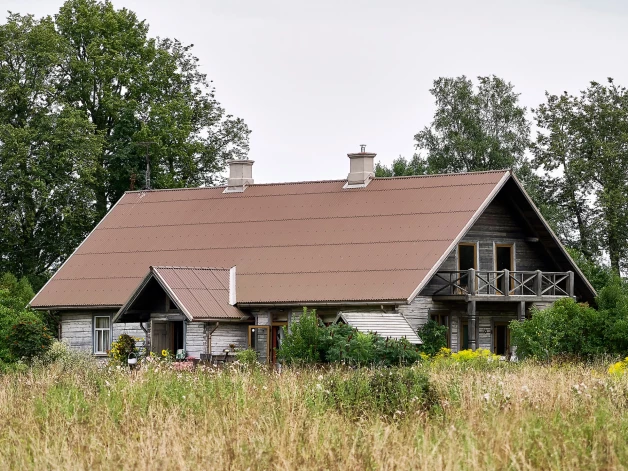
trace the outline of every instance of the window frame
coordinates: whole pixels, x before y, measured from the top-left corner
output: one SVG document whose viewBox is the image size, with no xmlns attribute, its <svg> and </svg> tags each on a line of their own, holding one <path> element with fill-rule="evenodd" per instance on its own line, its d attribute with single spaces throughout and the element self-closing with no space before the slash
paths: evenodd
<svg viewBox="0 0 628 471">
<path fill-rule="evenodd" d="M 93 318 L 92 339 L 93 349 L 93 354 L 99 356 L 108 356 L 108 351 L 111 347 L 112 339 L 112 321 L 111 323 L 112 315 L 94 315 Z M 103 332 L 108 330 L 109 334 L 108 343 L 107 347 L 105 351 L 101 351 L 97 350 L 98 334 L 99 332 Z M 97 318 L 106 318 L 108 321 L 108 328 L 101 328 L 97 327 Z"/>
<path fill-rule="evenodd" d="M 457 266 L 457 270 L 461 272 L 460 264 L 461 260 L 460 253 L 460 246 L 469 246 L 473 247 L 474 252 L 473 254 L 474 266 L 473 268 L 477 271 L 479 266 L 478 251 L 478 246 L 477 242 L 459 242 L 456 249 Z"/>
</svg>

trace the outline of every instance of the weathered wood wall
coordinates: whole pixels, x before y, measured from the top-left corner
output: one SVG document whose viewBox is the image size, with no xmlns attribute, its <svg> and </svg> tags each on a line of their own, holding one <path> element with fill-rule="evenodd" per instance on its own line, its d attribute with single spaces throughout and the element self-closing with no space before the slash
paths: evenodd
<svg viewBox="0 0 628 471">
<path fill-rule="evenodd" d="M 93 319 L 95 315 L 106 315 L 113 316 L 114 311 L 89 311 L 87 312 L 74 312 L 61 314 L 60 324 L 61 332 L 61 340 L 68 344 L 72 348 L 88 352 L 93 352 Z M 112 323 L 111 340 L 115 341 L 121 334 L 125 333 L 133 337 L 144 339 L 145 334 L 138 323 Z"/>
<path fill-rule="evenodd" d="M 540 243 L 532 243 L 525 240 L 530 234 L 522 217 L 510 205 L 506 194 L 500 193 L 479 218 L 463 238 L 462 242 L 477 243 L 479 263 L 478 269 L 491 271 L 495 269 L 494 254 L 494 244 L 515 244 L 515 270 L 520 271 L 560 271 L 558 267 L 553 263 Z M 458 269 L 457 248 L 454 248 L 439 268 L 439 270 L 454 271 Z M 420 294 L 424 296 L 432 294 L 445 284 L 440 279 L 433 278 Z"/>
</svg>

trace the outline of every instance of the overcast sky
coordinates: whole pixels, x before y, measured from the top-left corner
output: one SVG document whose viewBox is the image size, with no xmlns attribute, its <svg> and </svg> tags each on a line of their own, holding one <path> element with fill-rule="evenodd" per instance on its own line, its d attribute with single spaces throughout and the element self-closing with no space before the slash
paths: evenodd
<svg viewBox="0 0 628 471">
<path fill-rule="evenodd" d="M 413 135 L 431 121 L 434 109 L 429 89 L 438 76 L 475 76 L 495 74 L 513 83 L 527 109 L 543 101 L 544 93 L 579 92 L 592 80 L 602 81 L 610 75 L 619 83 L 628 86 L 628 0 L 531 0 L 519 1 L 323 0 L 314 1 L 275 0 L 113 0 L 117 7 L 127 7 L 149 22 L 151 36 L 173 37 L 195 45 L 194 51 L 217 90 L 217 98 L 230 113 L 243 118 L 252 130 L 250 158 L 256 160 L 253 171 L 256 182 L 271 182 L 345 178 L 348 171 L 347 153 L 358 151 L 362 142 L 379 155 L 376 159 L 388 164 L 399 155 L 409 157 L 414 153 Z M 40 15 L 57 13 L 62 0 L 0 0 L 3 10 Z"/>
</svg>

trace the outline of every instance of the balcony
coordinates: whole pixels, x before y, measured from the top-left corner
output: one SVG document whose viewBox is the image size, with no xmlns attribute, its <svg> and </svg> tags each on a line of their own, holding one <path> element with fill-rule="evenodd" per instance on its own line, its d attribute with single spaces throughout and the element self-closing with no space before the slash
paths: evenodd
<svg viewBox="0 0 628 471">
<path fill-rule="evenodd" d="M 496 271 L 490 271 L 470 269 L 462 271 L 440 271 L 435 274 L 433 281 L 436 290 L 432 293 L 433 297 L 442 300 L 487 301 L 503 302 L 524 301 L 553 301 L 565 297 L 574 297 L 574 272 L 513 271 L 508 270 Z"/>
</svg>

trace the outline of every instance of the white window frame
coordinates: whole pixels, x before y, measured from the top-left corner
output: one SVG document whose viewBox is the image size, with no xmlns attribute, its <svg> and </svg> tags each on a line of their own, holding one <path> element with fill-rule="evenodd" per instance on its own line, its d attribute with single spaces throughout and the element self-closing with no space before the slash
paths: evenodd
<svg viewBox="0 0 628 471">
<path fill-rule="evenodd" d="M 111 348 L 112 338 L 112 333 L 111 316 L 107 315 L 95 315 L 93 318 L 93 351 L 94 355 L 106 355 L 108 354 L 107 350 Z M 108 344 L 105 351 L 98 351 L 97 348 L 98 341 L 97 343 L 99 332 L 109 331 L 109 335 Z M 108 328 L 97 328 L 97 318 L 108 318 Z"/>
</svg>

